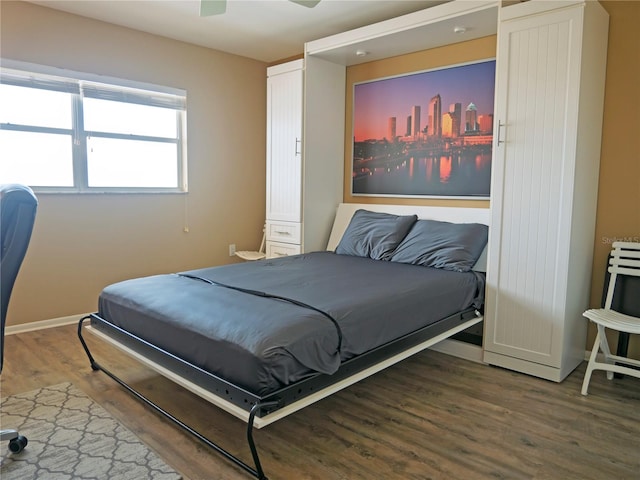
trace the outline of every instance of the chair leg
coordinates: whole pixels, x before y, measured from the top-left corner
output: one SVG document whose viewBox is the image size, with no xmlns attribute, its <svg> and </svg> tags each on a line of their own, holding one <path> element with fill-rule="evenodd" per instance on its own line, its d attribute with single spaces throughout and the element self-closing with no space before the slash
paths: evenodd
<svg viewBox="0 0 640 480">
<path fill-rule="evenodd" d="M 604 326 L 597 324 L 598 331 L 598 335 L 600 340 L 600 348 L 604 354 L 605 362 L 608 364 L 616 364 L 612 359 L 612 354 L 609 347 L 608 342 L 606 335 Z M 608 380 L 612 380 L 614 377 L 614 371 L 606 371 L 606 375 Z"/>
<path fill-rule="evenodd" d="M 595 365 L 597 355 L 599 350 L 600 344 L 600 331 L 598 328 L 598 332 L 595 339 L 593 347 L 586 370 L 584 378 L 582 387 L 581 394 L 586 396 L 588 393 L 588 387 Z"/>
</svg>

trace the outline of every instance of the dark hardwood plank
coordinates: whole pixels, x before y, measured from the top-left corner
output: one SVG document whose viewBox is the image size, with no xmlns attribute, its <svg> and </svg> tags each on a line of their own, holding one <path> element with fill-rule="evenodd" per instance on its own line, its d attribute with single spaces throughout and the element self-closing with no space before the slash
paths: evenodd
<svg viewBox="0 0 640 480">
<path fill-rule="evenodd" d="M 270 479 L 496 479 L 640 479 L 640 380 L 631 378 L 607 380 L 603 372 L 594 373 L 588 397 L 580 395 L 584 364 L 560 384 L 456 358 L 428 350 L 254 433 L 264 468 Z M 92 372 L 72 325 L 5 337 L 5 362 L 0 384 L 2 397 L 69 380 L 101 404 L 188 479 L 243 479 L 249 476 L 134 398 L 102 372 Z M 245 424 L 135 362 L 123 354 L 87 335 L 96 359 L 191 426 L 247 461 L 251 459 L 245 439 Z"/>
</svg>

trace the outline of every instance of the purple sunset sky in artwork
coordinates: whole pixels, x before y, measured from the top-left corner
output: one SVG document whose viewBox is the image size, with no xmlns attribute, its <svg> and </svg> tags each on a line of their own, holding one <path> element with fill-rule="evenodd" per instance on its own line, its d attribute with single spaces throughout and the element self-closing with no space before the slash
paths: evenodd
<svg viewBox="0 0 640 480">
<path fill-rule="evenodd" d="M 469 103 L 473 102 L 477 106 L 478 115 L 493 114 L 495 79 L 495 59 L 476 63 L 464 64 L 358 84 L 354 85 L 354 133 L 355 141 L 362 141 L 368 139 L 381 139 L 386 136 L 389 117 L 396 117 L 399 136 L 403 132 L 407 117 L 411 115 L 413 105 L 421 106 L 421 129 L 425 127 L 428 117 L 427 108 L 432 97 L 440 93 L 442 104 L 442 113 L 447 113 L 450 104 L 461 103 L 463 115 Z"/>
</svg>

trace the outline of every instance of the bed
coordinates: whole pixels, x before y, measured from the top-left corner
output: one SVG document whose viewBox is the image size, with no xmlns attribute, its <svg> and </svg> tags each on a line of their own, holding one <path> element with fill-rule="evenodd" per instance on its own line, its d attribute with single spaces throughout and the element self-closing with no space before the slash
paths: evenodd
<svg viewBox="0 0 640 480">
<path fill-rule="evenodd" d="M 254 428 L 263 427 L 482 321 L 488 215 L 487 209 L 341 204 L 338 208 L 326 251 L 133 279 L 105 287 L 99 298 L 97 312 L 80 320 L 77 332 L 93 368 L 104 372 L 137 397 L 255 477 L 265 479 L 252 433 Z M 94 359 L 82 334 L 86 330 L 221 408 L 247 422 L 247 438 L 254 466 L 231 454 L 139 393 Z"/>
</svg>

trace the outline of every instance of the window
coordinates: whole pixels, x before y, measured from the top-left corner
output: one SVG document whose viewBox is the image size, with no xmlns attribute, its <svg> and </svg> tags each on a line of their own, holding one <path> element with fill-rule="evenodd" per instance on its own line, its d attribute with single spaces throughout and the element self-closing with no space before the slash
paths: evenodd
<svg viewBox="0 0 640 480">
<path fill-rule="evenodd" d="M 170 88 L 145 85 L 127 81 L 61 71 L 46 67 L 29 65 L 29 69 L 3 68 L 0 72 L 0 183 L 24 183 L 41 192 L 186 192 L 186 96 L 184 91 Z"/>
</svg>

